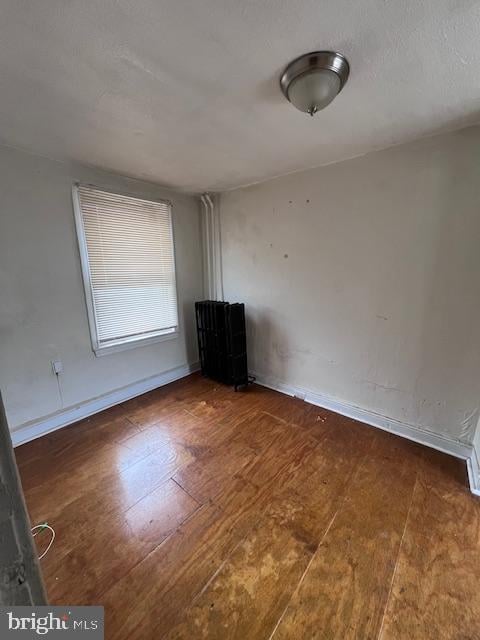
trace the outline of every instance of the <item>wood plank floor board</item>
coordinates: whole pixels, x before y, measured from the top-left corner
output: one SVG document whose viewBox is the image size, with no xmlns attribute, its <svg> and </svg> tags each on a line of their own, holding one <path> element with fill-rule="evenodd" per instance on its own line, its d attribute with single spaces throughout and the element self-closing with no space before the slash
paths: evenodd
<svg viewBox="0 0 480 640">
<path fill-rule="evenodd" d="M 173 478 L 179 485 L 199 502 L 203 503 L 211 499 L 221 492 L 224 484 L 250 462 L 257 457 L 257 453 L 252 449 L 242 443 L 237 442 L 219 448 L 213 447 L 209 453 L 181 468 L 174 474 Z"/>
<path fill-rule="evenodd" d="M 273 636 L 275 640 L 302 638 L 341 640 L 361 638 L 365 640 L 374 640 L 378 636 L 408 512 L 411 504 L 416 477 L 409 461 L 397 456 L 399 443 L 382 439 L 374 445 L 374 455 L 368 455 L 359 467 L 325 537 L 322 541 L 304 577 L 286 610 Z M 391 465 L 389 473 L 378 463 L 381 455 L 388 457 Z"/>
<path fill-rule="evenodd" d="M 323 438 L 315 437 L 309 430 L 306 434 L 302 429 L 285 430 L 291 436 L 289 441 L 286 434 L 282 440 L 282 448 L 272 445 L 263 455 L 244 467 L 239 474 L 260 486 L 267 482 L 274 482 L 276 496 L 280 495 L 283 491 L 293 490 L 300 499 L 310 503 L 315 499 L 321 500 L 319 492 L 327 485 L 334 486 L 339 501 L 358 465 L 372 446 L 374 431 L 349 426 L 345 429 L 330 427 L 323 430 Z M 316 508 L 313 503 L 311 508 Z"/>
<path fill-rule="evenodd" d="M 269 408 L 265 410 L 283 421 L 294 424 L 309 432 L 312 436 L 322 439 L 325 430 L 326 420 L 324 416 L 325 410 L 305 402 L 297 398 L 286 396 L 283 394 L 276 394 L 270 402 Z M 338 415 L 337 420 L 333 422 L 338 424 Z"/>
<path fill-rule="evenodd" d="M 182 409 L 141 431 L 147 439 L 159 437 L 167 437 L 172 440 L 179 443 L 188 448 L 194 450 L 196 454 L 201 451 L 202 447 L 208 450 L 214 445 L 218 446 L 226 441 L 231 437 L 234 430 L 234 425 L 227 422 L 219 423 L 214 419 L 208 418 L 198 418 L 187 411 Z M 124 444 L 128 444 L 128 439 Z"/>
<path fill-rule="evenodd" d="M 61 604 L 68 604 L 70 598 L 81 604 L 98 601 L 101 594 L 117 582 L 145 557 L 165 540 L 185 520 L 200 506 L 172 480 L 169 480 L 122 514 L 100 516 L 95 522 L 95 527 L 89 531 L 87 536 L 77 539 L 75 546 L 62 558 L 58 554 L 47 556 L 43 565 L 44 576 L 50 586 L 48 593 L 51 599 Z M 93 559 L 102 558 L 101 562 L 88 562 L 89 556 Z M 72 575 L 77 577 L 72 581 Z"/>
<path fill-rule="evenodd" d="M 136 503 L 126 511 L 125 518 L 133 534 L 139 541 L 151 544 L 154 548 L 178 528 L 178 526 L 201 505 L 197 502 L 176 483 L 171 479 L 161 485 L 147 496 Z"/>
<path fill-rule="evenodd" d="M 305 539 L 309 540 L 311 544 L 318 546 L 325 532 L 348 490 L 353 476 L 371 448 L 373 437 L 366 441 L 362 447 L 354 446 L 350 449 L 343 447 L 339 450 L 336 442 L 326 438 L 322 441 L 322 445 L 310 451 L 302 465 L 289 464 L 274 480 L 275 491 L 273 495 L 291 501 L 292 507 L 301 513 L 301 528 Z"/>
<path fill-rule="evenodd" d="M 236 425 L 235 433 L 230 442 L 243 443 L 252 449 L 260 453 L 267 449 L 271 444 L 279 439 L 288 438 L 291 427 L 280 419 L 267 412 L 259 411 L 254 411 L 246 416 L 242 422 Z M 251 425 L 255 425 L 254 429 Z"/>
<path fill-rule="evenodd" d="M 55 442 L 46 450 L 36 458 L 28 461 L 28 474 L 26 474 L 28 485 L 37 487 L 44 482 L 48 482 L 49 474 L 49 469 L 53 464 L 57 473 L 68 473 L 73 465 L 79 465 L 90 460 L 92 456 L 99 457 L 105 453 L 108 457 L 108 452 L 114 454 L 117 448 L 117 442 L 105 441 L 100 438 L 94 439 L 88 436 L 88 432 L 83 425 L 78 429 L 72 429 L 72 437 L 66 437 L 62 433 L 62 438 Z M 123 424 L 136 428 L 126 420 L 116 420 L 112 423 L 121 430 Z M 23 460 L 20 469 L 25 466 Z M 103 425 L 98 425 L 100 431 Z M 82 437 L 85 432 L 85 438 Z"/>
<path fill-rule="evenodd" d="M 318 443 L 307 439 L 308 448 L 296 452 L 303 465 L 293 464 L 284 469 L 286 477 L 290 479 L 297 469 L 302 468 L 308 472 L 299 484 L 302 494 L 283 488 L 289 484 L 280 482 L 278 476 L 273 475 L 269 486 L 265 512 L 246 537 L 237 547 L 208 586 L 187 612 L 184 619 L 166 636 L 169 640 L 198 637 L 213 638 L 268 638 L 271 633 L 324 534 L 327 530 L 337 507 L 337 502 L 347 487 L 349 474 L 354 472 L 356 466 L 352 463 L 345 474 L 333 474 L 333 482 L 327 482 L 320 472 L 327 467 L 327 455 L 323 456 L 323 469 L 316 456 L 307 470 L 310 455 Z M 345 464 L 345 458 L 336 458 L 339 465 Z M 366 453 L 362 449 L 357 461 Z M 264 424 L 268 419 L 262 416 Z M 265 489 L 265 482 L 259 485 Z"/>
<path fill-rule="evenodd" d="M 282 446 L 278 448 L 278 443 L 273 442 L 261 453 L 248 462 L 238 473 L 240 475 L 256 486 L 261 487 L 274 483 L 277 493 L 290 484 L 294 484 L 296 475 L 308 465 L 308 461 L 312 458 L 314 450 L 317 445 L 315 441 L 303 437 L 294 430 L 286 431 L 282 441 Z"/>
<path fill-rule="evenodd" d="M 177 458 L 166 461 L 164 456 L 156 452 L 119 474 L 111 475 L 104 480 L 101 488 L 102 500 L 98 500 L 98 489 L 96 485 L 90 485 L 87 491 L 71 502 L 65 504 L 59 503 L 56 510 L 52 509 L 36 512 L 36 500 L 29 500 L 30 517 L 32 522 L 39 523 L 47 520 L 55 526 L 57 536 L 55 544 L 55 553 L 44 560 L 44 564 L 47 568 L 54 558 L 56 562 L 62 562 L 72 548 L 77 548 L 83 544 L 90 544 L 92 539 L 92 531 L 99 527 L 103 527 L 108 531 L 116 515 L 123 513 L 147 496 L 154 493 L 156 489 L 171 478 L 181 462 L 186 463 L 192 459 L 189 454 L 184 458 Z"/>
<path fill-rule="evenodd" d="M 36 484 L 30 479 L 23 483 L 31 520 L 35 522 L 51 519 L 59 514 L 69 503 L 74 502 L 83 509 L 90 509 L 90 505 L 104 504 L 99 509 L 110 511 L 114 509 L 122 510 L 141 497 L 145 490 L 150 490 L 173 475 L 180 467 L 194 460 L 192 453 L 183 446 L 164 438 L 156 440 L 156 446 L 143 449 L 135 450 L 122 445 L 94 448 L 81 460 L 77 459 L 75 464 L 66 468 L 50 467 L 49 476 L 55 470 L 55 482 L 46 481 Z M 103 498 L 99 504 L 98 490 L 101 490 Z M 84 496 L 86 498 L 78 505 L 78 500 Z"/>
<path fill-rule="evenodd" d="M 123 579 L 104 595 L 102 601 L 111 613 L 110 622 L 114 638 L 144 638 L 145 627 L 153 634 L 161 635 L 177 622 L 182 612 L 202 590 L 224 561 L 252 526 L 258 517 L 248 506 L 243 510 L 228 508 L 221 510 L 213 504 L 206 503 L 169 538 L 150 554 Z M 137 589 L 142 598 L 132 597 L 132 588 L 135 595 Z M 251 486 L 247 486 L 247 491 L 251 492 Z"/>
<path fill-rule="evenodd" d="M 188 385 L 182 381 L 178 381 L 149 394 L 142 396 L 145 401 L 134 406 L 126 414 L 129 420 L 135 424 L 141 429 L 146 428 L 171 415 L 181 410 L 192 409 L 213 396 L 218 397 L 225 391 L 212 381 L 195 374 L 193 374 Z"/>
<path fill-rule="evenodd" d="M 52 604 L 104 604 L 107 640 L 159 638 L 247 638 L 251 640 L 378 640 L 480 640 L 480 501 L 467 492 L 465 463 L 334 413 L 256 385 L 237 392 L 194 374 L 15 449 L 31 519 L 37 522 L 46 520 L 58 531 L 55 543 L 41 563 Z M 46 542 L 46 535 L 37 539 L 40 549 Z"/>
<path fill-rule="evenodd" d="M 212 640 L 222 640 L 252 638 L 266 638 L 273 629 L 291 594 L 306 568 L 314 550 L 303 537 L 298 534 L 292 521 L 297 514 L 294 504 L 284 503 L 275 504 L 237 546 L 208 585 L 194 602 L 182 621 L 165 636 L 169 640 L 185 640 L 193 638 L 208 638 Z"/>
<path fill-rule="evenodd" d="M 218 389 L 215 389 L 207 395 L 193 402 L 188 406 L 184 407 L 187 411 L 198 418 L 217 419 L 235 410 L 237 403 L 235 399 L 230 393 L 226 393 L 222 387 Z"/>
<path fill-rule="evenodd" d="M 383 622 L 381 640 L 401 640 L 432 637 L 441 640 L 480 640 L 480 511 L 478 507 L 478 500 L 474 500 L 462 481 L 464 470 L 458 462 L 436 452 L 424 452 L 426 463 L 420 470 L 392 587 L 391 594 Z M 449 476 L 439 473 L 439 460 L 455 469 Z"/>
</svg>

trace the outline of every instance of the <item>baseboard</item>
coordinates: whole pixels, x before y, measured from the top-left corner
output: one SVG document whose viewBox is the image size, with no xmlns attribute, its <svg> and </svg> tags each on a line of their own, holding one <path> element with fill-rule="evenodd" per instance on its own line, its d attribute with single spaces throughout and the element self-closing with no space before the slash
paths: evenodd
<svg viewBox="0 0 480 640">
<path fill-rule="evenodd" d="M 103 395 L 32 422 L 20 426 L 11 431 L 11 436 L 14 447 L 25 443 L 99 412 L 105 409 L 182 378 L 198 370 L 199 362 L 183 365 L 146 379 L 131 384 Z"/>
<path fill-rule="evenodd" d="M 338 400 L 322 394 L 299 387 L 295 387 L 269 376 L 256 372 L 251 372 L 256 378 L 256 382 L 261 385 L 291 396 L 298 397 L 312 404 L 392 433 L 448 454 L 466 461 L 471 492 L 480 496 L 480 464 L 475 450 L 472 446 L 418 427 L 382 415 Z"/>
</svg>

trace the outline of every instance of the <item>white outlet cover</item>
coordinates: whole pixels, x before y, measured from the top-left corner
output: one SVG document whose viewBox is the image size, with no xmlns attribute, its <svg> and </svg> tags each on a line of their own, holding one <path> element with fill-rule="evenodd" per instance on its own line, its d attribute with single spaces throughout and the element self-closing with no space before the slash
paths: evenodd
<svg viewBox="0 0 480 640">
<path fill-rule="evenodd" d="M 63 363 L 59 360 L 55 361 L 52 361 L 51 363 L 53 372 L 57 375 L 62 372 L 63 372 Z"/>
</svg>

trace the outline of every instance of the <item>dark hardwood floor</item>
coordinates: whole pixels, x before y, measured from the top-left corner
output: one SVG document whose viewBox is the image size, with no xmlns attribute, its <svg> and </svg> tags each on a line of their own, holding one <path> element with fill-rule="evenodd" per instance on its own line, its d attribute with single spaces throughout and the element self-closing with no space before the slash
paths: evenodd
<svg viewBox="0 0 480 640">
<path fill-rule="evenodd" d="M 55 543 L 41 563 L 51 604 L 104 604 L 107 639 L 202 639 L 347 640 L 480 639 L 480 502 L 467 490 L 464 463 L 434 451 L 297 400 L 257 386 L 239 393 L 194 375 L 15 449 L 32 523 L 48 521 L 58 533 Z"/>
</svg>

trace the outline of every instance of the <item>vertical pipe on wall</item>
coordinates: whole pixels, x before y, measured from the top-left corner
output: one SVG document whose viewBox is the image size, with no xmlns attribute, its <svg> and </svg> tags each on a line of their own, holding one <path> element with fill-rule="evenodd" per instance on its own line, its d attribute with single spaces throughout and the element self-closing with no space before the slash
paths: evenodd
<svg viewBox="0 0 480 640">
<path fill-rule="evenodd" d="M 205 194 L 210 207 L 211 219 L 212 245 L 214 283 L 216 300 L 224 300 L 223 285 L 223 273 L 221 257 L 221 242 L 220 221 L 220 217 L 218 209 L 218 196 L 212 197 L 209 193 Z"/>
<path fill-rule="evenodd" d="M 204 261 L 204 272 L 205 294 L 208 299 L 217 300 L 223 300 L 223 279 L 221 257 L 220 232 L 220 222 L 215 197 L 207 193 L 201 196 L 201 201 L 203 206 L 202 213 L 202 230 Z"/>
<path fill-rule="evenodd" d="M 219 278 L 220 296 L 221 301 L 225 301 L 224 293 L 223 270 L 223 258 L 222 245 L 221 222 L 220 195 L 217 195 L 215 202 L 216 202 L 216 210 L 217 232 L 217 241 L 216 239 L 218 253 L 219 273 Z"/>
<path fill-rule="evenodd" d="M 211 253 L 209 247 L 210 242 L 209 239 L 210 235 L 209 230 L 209 226 L 210 222 L 208 213 L 209 209 L 209 205 L 204 194 L 201 197 L 202 209 L 201 214 L 203 260 L 203 265 L 204 297 L 211 300 Z"/>
</svg>

